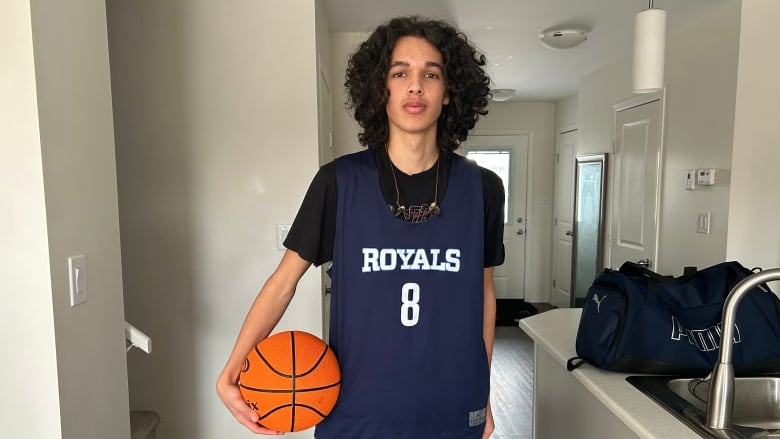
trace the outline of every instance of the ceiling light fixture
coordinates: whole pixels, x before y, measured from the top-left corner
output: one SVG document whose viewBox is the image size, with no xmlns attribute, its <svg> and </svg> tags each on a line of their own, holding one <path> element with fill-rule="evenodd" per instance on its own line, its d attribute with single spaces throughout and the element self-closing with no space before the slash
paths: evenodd
<svg viewBox="0 0 780 439">
<path fill-rule="evenodd" d="M 666 11 L 653 8 L 653 0 L 649 0 L 649 8 L 637 14 L 635 18 L 635 28 L 633 62 L 633 93 L 649 93 L 662 90 L 664 82 L 664 72 L 666 29 Z"/>
<path fill-rule="evenodd" d="M 515 89 L 491 89 L 492 100 L 498 102 L 503 102 L 508 100 L 514 97 Z"/>
<path fill-rule="evenodd" d="M 573 29 L 561 29 L 559 30 L 553 30 L 545 31 L 539 34 L 540 43 L 547 48 L 555 50 L 568 49 L 572 48 L 582 43 L 588 39 L 585 31 Z"/>
</svg>

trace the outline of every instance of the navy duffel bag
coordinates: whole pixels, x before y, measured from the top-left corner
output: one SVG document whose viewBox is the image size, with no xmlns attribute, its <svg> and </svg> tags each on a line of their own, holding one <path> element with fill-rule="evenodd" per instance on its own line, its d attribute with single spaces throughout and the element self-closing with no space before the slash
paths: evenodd
<svg viewBox="0 0 780 439">
<path fill-rule="evenodd" d="M 702 376 L 711 371 L 717 360 L 720 343 L 722 309 L 727 295 L 736 284 L 753 272 L 736 261 L 721 263 L 698 271 L 689 267 L 681 277 L 663 276 L 636 264 L 627 262 L 617 271 L 608 269 L 599 274 L 587 292 L 576 338 L 576 356 L 568 361 L 568 369 L 572 370 L 586 362 L 607 370 L 629 373 L 680 374 Z M 733 357 L 733 363 L 737 374 L 780 372 L 780 300 L 763 284 L 750 291 L 739 304 L 736 316 Z"/>
</svg>

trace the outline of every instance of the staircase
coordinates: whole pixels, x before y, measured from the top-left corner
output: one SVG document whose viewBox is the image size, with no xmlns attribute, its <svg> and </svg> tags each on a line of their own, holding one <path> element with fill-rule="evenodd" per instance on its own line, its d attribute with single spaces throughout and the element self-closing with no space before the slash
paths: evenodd
<svg viewBox="0 0 780 439">
<path fill-rule="evenodd" d="M 155 431 L 160 421 L 160 417 L 155 411 L 130 411 L 131 439 L 155 439 Z"/>
</svg>

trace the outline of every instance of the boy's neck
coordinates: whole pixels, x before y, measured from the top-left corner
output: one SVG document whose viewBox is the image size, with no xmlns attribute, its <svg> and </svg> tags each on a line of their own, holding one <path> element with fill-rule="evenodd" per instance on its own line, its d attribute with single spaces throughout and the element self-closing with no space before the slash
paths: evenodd
<svg viewBox="0 0 780 439">
<path fill-rule="evenodd" d="M 387 152 L 390 159 L 396 168 L 408 175 L 414 175 L 426 171 L 434 166 L 439 157 L 439 151 L 435 139 L 430 139 L 426 136 L 404 136 L 401 138 L 391 136 L 387 144 Z"/>
</svg>

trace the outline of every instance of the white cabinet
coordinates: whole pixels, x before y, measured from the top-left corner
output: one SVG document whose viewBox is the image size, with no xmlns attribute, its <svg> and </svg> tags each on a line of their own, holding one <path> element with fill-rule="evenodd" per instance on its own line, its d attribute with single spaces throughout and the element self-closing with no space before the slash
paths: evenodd
<svg viewBox="0 0 780 439">
<path fill-rule="evenodd" d="M 610 439 L 640 438 L 647 439 L 696 439 L 700 436 L 626 381 L 628 375 L 604 371 L 589 365 L 585 365 L 571 372 L 566 369 L 566 361 L 576 355 L 575 343 L 581 308 L 556 309 L 520 320 L 520 326 L 534 341 L 535 354 L 533 427 L 534 439 L 559 439 L 563 438 Z"/>
</svg>

